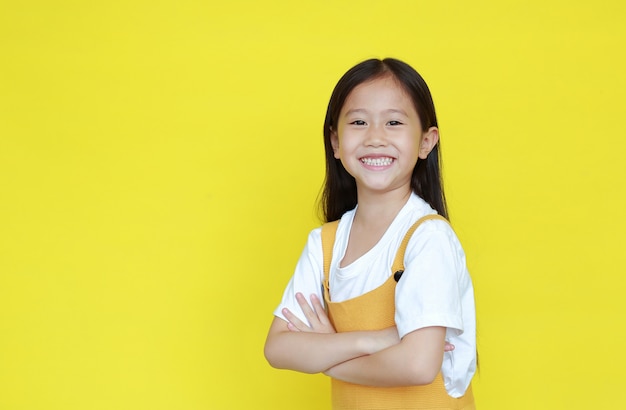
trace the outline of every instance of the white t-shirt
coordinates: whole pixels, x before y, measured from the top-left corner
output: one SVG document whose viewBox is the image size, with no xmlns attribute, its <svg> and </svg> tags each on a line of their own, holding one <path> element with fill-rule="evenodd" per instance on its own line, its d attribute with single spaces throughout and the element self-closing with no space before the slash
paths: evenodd
<svg viewBox="0 0 626 410">
<path fill-rule="evenodd" d="M 429 326 L 442 326 L 447 328 L 445 339 L 456 346 L 454 351 L 444 353 L 442 372 L 446 389 L 451 397 L 461 397 L 465 392 L 476 369 L 476 326 L 473 288 L 462 247 L 449 224 L 441 220 L 427 220 L 421 224 L 411 237 L 405 253 L 405 271 L 396 286 L 395 297 L 396 310 L 395 321 L 401 338 L 412 331 Z M 419 196 L 412 194 L 380 240 L 373 248 L 349 265 L 342 268 L 338 266 L 344 256 L 354 216 L 355 210 L 348 211 L 342 217 L 338 225 L 330 269 L 330 298 L 335 302 L 341 302 L 359 296 L 380 286 L 390 277 L 393 261 L 401 242 L 409 228 L 422 216 L 437 213 Z M 323 258 L 320 227 L 309 233 L 308 240 L 294 273 L 284 292 L 281 303 L 274 312 L 275 316 L 286 320 L 280 311 L 286 307 L 303 321 L 307 321 L 295 298 L 296 292 L 302 292 L 307 298 L 314 293 L 323 301 Z"/>
</svg>

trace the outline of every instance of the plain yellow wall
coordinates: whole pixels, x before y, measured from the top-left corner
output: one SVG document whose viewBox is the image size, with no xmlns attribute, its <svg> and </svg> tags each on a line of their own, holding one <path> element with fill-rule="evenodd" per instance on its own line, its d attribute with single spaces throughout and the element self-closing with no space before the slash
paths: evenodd
<svg viewBox="0 0 626 410">
<path fill-rule="evenodd" d="M 263 359 L 262 348 L 268 324 L 310 229 L 317 225 L 315 202 L 323 177 L 322 122 L 331 89 L 346 69 L 365 58 L 392 56 L 406 60 L 421 72 L 431 87 L 439 115 L 446 182 L 453 224 L 465 246 L 476 289 L 481 370 L 474 383 L 479 409 L 613 408 L 625 381 L 624 237 L 626 125 L 624 120 L 626 9 L 622 1 L 475 1 L 469 2 L 293 1 L 24 1 L 0 1 L 0 409 L 328 409 L 328 381 L 324 378 L 271 369 Z"/>
</svg>

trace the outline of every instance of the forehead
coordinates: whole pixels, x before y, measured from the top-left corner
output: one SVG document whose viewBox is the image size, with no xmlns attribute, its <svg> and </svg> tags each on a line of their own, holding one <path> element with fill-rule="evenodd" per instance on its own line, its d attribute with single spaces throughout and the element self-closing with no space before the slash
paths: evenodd
<svg viewBox="0 0 626 410">
<path fill-rule="evenodd" d="M 394 77 L 388 76 L 384 76 L 360 84 L 353 89 L 346 99 L 342 108 L 340 116 L 349 111 L 358 110 L 363 110 L 375 112 L 392 110 L 403 111 L 410 115 L 417 115 L 413 102 L 407 93 Z"/>
</svg>

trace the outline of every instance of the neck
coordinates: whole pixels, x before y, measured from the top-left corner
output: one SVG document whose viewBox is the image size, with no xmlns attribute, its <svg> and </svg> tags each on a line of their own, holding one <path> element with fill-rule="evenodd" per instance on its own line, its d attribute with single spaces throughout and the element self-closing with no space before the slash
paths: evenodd
<svg viewBox="0 0 626 410">
<path fill-rule="evenodd" d="M 391 223 L 398 213 L 407 202 L 411 194 L 411 189 L 407 190 L 396 190 L 388 192 L 384 194 L 376 193 L 358 193 L 358 205 L 353 222 L 363 226 L 380 226 L 384 225 L 386 227 Z"/>
</svg>

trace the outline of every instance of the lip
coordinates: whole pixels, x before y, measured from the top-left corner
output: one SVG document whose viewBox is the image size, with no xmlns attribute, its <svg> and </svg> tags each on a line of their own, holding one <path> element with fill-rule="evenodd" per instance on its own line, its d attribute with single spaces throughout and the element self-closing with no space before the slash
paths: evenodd
<svg viewBox="0 0 626 410">
<path fill-rule="evenodd" d="M 395 162 L 396 158 L 388 155 L 379 154 L 377 155 L 370 155 L 364 156 L 359 158 L 359 160 L 366 168 L 377 169 L 382 169 L 386 168 L 390 166 Z"/>
</svg>

